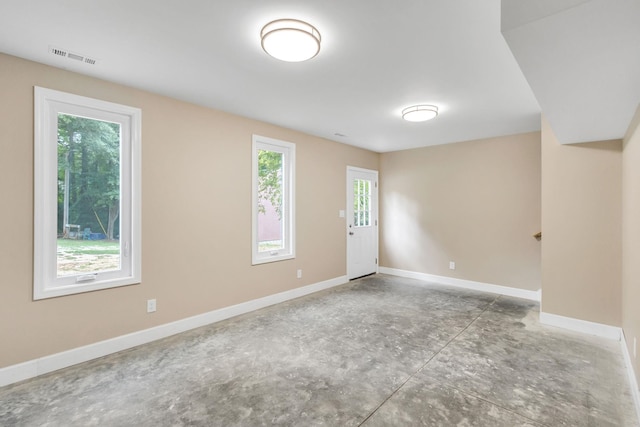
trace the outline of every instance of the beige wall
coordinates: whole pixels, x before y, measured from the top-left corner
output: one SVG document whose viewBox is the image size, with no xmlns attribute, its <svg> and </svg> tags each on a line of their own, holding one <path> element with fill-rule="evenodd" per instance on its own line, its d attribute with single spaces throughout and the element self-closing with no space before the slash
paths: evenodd
<svg viewBox="0 0 640 427">
<path fill-rule="evenodd" d="M 279 292 L 346 275 L 345 219 L 338 217 L 338 210 L 346 208 L 346 165 L 378 169 L 378 154 L 255 121 L 0 54 L 0 168 L 3 178 L 0 188 L 2 236 L 0 242 L 0 349 L 0 367 L 6 366 Z M 38 301 L 32 301 L 33 235 L 33 85 L 140 107 L 143 115 L 142 284 L 126 287 Z M 251 139 L 253 133 L 297 143 L 297 258 L 293 260 L 251 267 Z M 150 298 L 157 298 L 158 312 L 146 314 L 146 300 Z M 296 279 L 296 271 L 303 269 L 303 279 Z"/>
<path fill-rule="evenodd" d="M 633 354 L 634 339 L 640 338 L 640 216 L 640 107 L 639 107 L 624 139 L 622 167 L 622 202 L 623 206 L 622 215 L 622 244 L 623 250 L 622 277 L 622 324 L 632 362 L 636 376 L 640 381 L 640 371 L 638 361 Z"/>
<path fill-rule="evenodd" d="M 560 145 L 547 121 L 542 120 L 542 311 L 553 314 L 615 326 L 621 325 L 621 189 L 622 142 L 618 140 L 566 145 Z"/>
<path fill-rule="evenodd" d="M 540 287 L 540 243 L 531 236 L 540 230 L 540 133 L 537 132 L 381 154 L 380 162 L 381 216 L 380 257 L 382 266 L 537 291 Z M 449 261 L 456 261 L 456 270 L 449 270 Z"/>
</svg>

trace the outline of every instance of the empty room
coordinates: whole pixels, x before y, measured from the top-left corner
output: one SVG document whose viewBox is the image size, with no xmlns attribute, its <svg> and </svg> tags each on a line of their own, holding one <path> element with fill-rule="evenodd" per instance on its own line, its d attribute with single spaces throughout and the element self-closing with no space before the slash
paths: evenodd
<svg viewBox="0 0 640 427">
<path fill-rule="evenodd" d="M 640 0 L 452 0 L 347 0 L 342 2 L 277 0 L 109 1 L 3 0 L 0 6 L 0 169 L 3 173 L 0 254 L 0 426 L 639 426 L 640 236 Z"/>
</svg>

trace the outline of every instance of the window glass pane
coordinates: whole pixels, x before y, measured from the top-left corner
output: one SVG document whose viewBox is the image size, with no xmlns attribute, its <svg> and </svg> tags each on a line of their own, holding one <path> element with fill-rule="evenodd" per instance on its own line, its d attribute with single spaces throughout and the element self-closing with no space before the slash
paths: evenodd
<svg viewBox="0 0 640 427">
<path fill-rule="evenodd" d="M 57 277 L 87 273 L 120 270 L 121 266 L 119 235 L 120 231 L 119 217 L 120 211 L 120 157 L 121 131 L 120 124 L 66 114 L 58 114 L 57 154 L 58 158 L 57 267 Z"/>
<path fill-rule="evenodd" d="M 284 158 L 283 154 L 279 152 L 266 150 L 258 150 L 258 252 L 265 252 L 276 251 L 284 248 L 284 229 L 283 214 L 285 207 L 283 202 Z"/>
<path fill-rule="evenodd" d="M 363 209 L 368 212 L 369 211 L 370 197 L 369 185 L 369 181 L 366 181 L 365 192 L 365 194 L 363 196 Z"/>
</svg>

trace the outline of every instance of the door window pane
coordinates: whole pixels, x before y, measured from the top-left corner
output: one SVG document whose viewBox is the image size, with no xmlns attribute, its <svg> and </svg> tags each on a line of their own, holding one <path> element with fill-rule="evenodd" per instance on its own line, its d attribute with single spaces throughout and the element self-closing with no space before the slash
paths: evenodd
<svg viewBox="0 0 640 427">
<path fill-rule="evenodd" d="M 354 186 L 354 226 L 359 227 L 370 226 L 371 194 L 371 181 L 359 179 L 353 180 Z"/>
</svg>

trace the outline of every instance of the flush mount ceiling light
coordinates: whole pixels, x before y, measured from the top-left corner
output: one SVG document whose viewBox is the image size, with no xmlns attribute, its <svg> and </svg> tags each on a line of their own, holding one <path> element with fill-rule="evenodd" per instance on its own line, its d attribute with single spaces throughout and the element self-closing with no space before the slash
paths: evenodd
<svg viewBox="0 0 640 427">
<path fill-rule="evenodd" d="M 317 29 L 313 26 L 303 21 L 292 19 L 280 19 L 268 23 L 262 28 L 261 35 L 261 44 L 266 53 L 277 59 L 288 62 L 299 62 L 311 59 L 317 55 L 320 49 L 321 36 Z"/>
<path fill-rule="evenodd" d="M 402 119 L 412 122 L 421 122 L 430 120 L 434 118 L 438 115 L 438 107 L 433 105 L 414 105 L 406 108 L 402 110 Z"/>
</svg>

